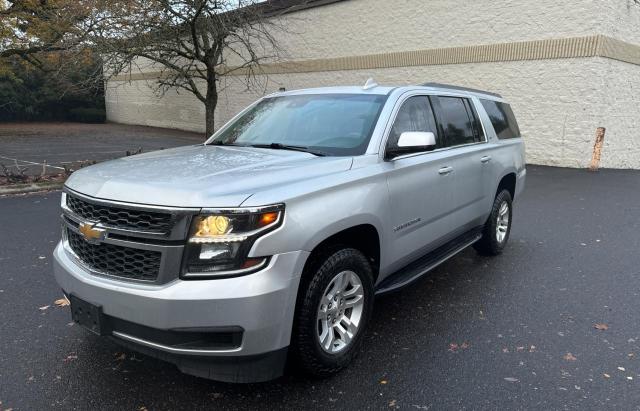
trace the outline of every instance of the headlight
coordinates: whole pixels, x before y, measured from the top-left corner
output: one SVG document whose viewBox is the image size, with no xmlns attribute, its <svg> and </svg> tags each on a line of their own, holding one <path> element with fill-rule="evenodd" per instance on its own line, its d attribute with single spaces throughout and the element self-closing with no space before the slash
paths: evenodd
<svg viewBox="0 0 640 411">
<path fill-rule="evenodd" d="M 207 211 L 193 218 L 190 229 L 185 254 L 182 277 L 187 279 L 198 278 L 210 278 L 241 275 L 247 274 L 258 270 L 266 265 L 269 257 L 249 258 L 248 254 L 256 239 L 270 231 L 276 229 L 282 222 L 284 215 L 284 205 L 274 205 L 260 208 Z"/>
</svg>

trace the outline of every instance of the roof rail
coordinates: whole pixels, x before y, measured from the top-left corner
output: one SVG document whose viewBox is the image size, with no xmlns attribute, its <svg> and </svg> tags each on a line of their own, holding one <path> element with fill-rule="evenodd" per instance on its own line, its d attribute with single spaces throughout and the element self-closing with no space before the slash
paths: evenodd
<svg viewBox="0 0 640 411">
<path fill-rule="evenodd" d="M 501 98 L 503 97 L 499 94 L 482 90 L 465 87 L 453 85 L 439 83 L 433 82 L 429 82 L 421 85 L 422 86 L 427 87 L 440 88 L 444 88 L 471 92 L 489 95 L 496 97 Z"/>
</svg>

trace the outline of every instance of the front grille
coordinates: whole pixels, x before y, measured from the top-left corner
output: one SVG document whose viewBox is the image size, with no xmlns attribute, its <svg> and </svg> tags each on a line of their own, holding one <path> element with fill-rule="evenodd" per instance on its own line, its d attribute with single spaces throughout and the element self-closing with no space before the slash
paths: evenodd
<svg viewBox="0 0 640 411">
<path fill-rule="evenodd" d="M 67 229 L 67 237 L 70 247 L 82 262 L 91 268 L 108 275 L 130 279 L 138 280 L 155 281 L 160 271 L 161 253 L 156 251 L 145 250 L 119 246 L 105 243 L 97 244 L 91 244 L 84 240 L 81 236 L 70 229 Z"/>
<path fill-rule="evenodd" d="M 106 227 L 126 230 L 141 231 L 162 234 L 168 234 L 170 231 L 174 222 L 173 216 L 168 213 L 145 211 L 147 210 L 137 210 L 118 207 L 101 205 L 88 202 L 72 195 L 67 195 L 67 207 L 77 215 L 88 221 L 95 222 L 99 222 Z"/>
</svg>

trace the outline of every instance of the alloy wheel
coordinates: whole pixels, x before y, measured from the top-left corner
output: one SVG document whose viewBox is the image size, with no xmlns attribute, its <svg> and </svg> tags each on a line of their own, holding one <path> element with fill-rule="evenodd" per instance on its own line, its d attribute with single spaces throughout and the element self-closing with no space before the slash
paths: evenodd
<svg viewBox="0 0 640 411">
<path fill-rule="evenodd" d="M 363 316 L 364 304 L 364 292 L 361 280 L 354 271 L 341 271 L 329 283 L 324 292 L 318 307 L 316 324 L 318 341 L 322 349 L 329 354 L 335 354 L 347 348 L 353 340 L 357 332 Z"/>
<path fill-rule="evenodd" d="M 504 241 L 508 232 L 510 219 L 509 212 L 509 205 L 505 200 L 501 204 L 498 212 L 496 228 L 496 238 L 499 243 L 505 242 Z"/>
</svg>

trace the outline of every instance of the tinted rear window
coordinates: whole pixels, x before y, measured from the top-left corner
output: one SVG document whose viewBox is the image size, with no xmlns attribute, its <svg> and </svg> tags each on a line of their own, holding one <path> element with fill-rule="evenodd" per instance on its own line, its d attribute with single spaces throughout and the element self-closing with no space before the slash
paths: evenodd
<svg viewBox="0 0 640 411">
<path fill-rule="evenodd" d="M 507 139 L 520 137 L 520 131 L 516 120 L 512 110 L 509 104 L 499 102 L 490 100 L 484 100 L 480 100 L 490 119 L 497 136 L 500 139 Z"/>
<path fill-rule="evenodd" d="M 441 110 L 440 117 L 440 121 L 444 130 L 447 146 L 453 146 L 469 144 L 479 141 L 479 137 L 474 128 L 474 121 L 471 117 L 464 99 L 456 97 L 446 97 L 438 96 Z"/>
</svg>

